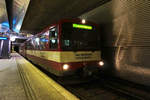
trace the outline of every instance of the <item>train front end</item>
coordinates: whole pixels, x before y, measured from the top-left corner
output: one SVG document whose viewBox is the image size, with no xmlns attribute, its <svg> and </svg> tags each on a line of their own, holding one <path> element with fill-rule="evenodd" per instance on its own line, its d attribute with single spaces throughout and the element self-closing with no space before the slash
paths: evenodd
<svg viewBox="0 0 150 100">
<path fill-rule="evenodd" d="M 83 23 L 80 21 L 64 21 L 61 25 L 60 44 L 61 42 L 61 65 L 64 72 L 63 74 L 66 75 L 77 74 L 81 75 L 88 76 L 100 71 L 104 63 L 101 58 L 100 41 L 100 32 L 98 29 L 97 25 L 95 24 L 85 22 Z"/>
</svg>

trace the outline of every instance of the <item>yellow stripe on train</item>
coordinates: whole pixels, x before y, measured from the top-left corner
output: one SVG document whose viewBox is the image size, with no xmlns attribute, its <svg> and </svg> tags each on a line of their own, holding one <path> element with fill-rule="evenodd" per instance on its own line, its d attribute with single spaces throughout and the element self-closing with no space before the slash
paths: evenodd
<svg viewBox="0 0 150 100">
<path fill-rule="evenodd" d="M 60 51 L 62 52 L 58 51 L 45 51 L 31 50 L 27 50 L 27 54 L 38 57 L 49 60 L 57 62 L 66 63 L 70 62 L 74 62 L 89 61 L 97 61 L 101 60 L 101 52 L 99 51 L 75 51 L 77 52 L 69 51 Z"/>
</svg>

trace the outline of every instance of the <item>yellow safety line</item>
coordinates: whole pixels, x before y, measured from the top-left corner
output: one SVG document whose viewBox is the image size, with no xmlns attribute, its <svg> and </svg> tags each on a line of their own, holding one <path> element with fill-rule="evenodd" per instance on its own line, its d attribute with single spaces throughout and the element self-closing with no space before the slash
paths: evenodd
<svg viewBox="0 0 150 100">
<path fill-rule="evenodd" d="M 32 69 L 32 72 L 34 70 L 35 73 L 39 74 L 42 78 L 45 79 L 49 84 L 51 84 L 51 86 L 53 86 L 62 96 L 64 96 L 67 100 L 81 100 L 74 95 L 70 93 L 69 91 L 64 88 L 57 83 L 45 74 L 40 71 L 40 70 L 38 70 L 35 66 L 30 63 L 31 63 L 24 59 L 22 59 L 25 60 L 25 63 L 28 63 L 30 65 L 26 67 L 28 67 Z M 23 57 L 22 57 L 23 58 Z M 30 66 L 30 67 L 29 66 Z"/>
</svg>

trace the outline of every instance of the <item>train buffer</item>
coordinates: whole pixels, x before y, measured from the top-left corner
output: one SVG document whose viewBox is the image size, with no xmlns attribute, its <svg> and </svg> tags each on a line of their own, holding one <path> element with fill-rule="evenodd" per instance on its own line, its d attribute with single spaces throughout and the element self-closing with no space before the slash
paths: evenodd
<svg viewBox="0 0 150 100">
<path fill-rule="evenodd" d="M 53 80 L 45 74 L 38 69 L 33 65 L 17 53 L 12 53 L 11 56 L 12 56 L 11 59 L 1 59 L 0 62 L 0 100 L 79 100 L 79 99 L 68 91 Z"/>
</svg>

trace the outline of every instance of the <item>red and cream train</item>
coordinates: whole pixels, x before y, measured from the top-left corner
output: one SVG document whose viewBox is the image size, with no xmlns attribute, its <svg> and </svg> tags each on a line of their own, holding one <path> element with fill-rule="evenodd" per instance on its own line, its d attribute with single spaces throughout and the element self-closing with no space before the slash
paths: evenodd
<svg viewBox="0 0 150 100">
<path fill-rule="evenodd" d="M 33 62 L 39 65 L 48 71 L 56 75 L 56 76 L 60 76 L 71 75 L 83 72 L 84 73 L 91 74 L 96 70 L 100 70 L 101 68 L 104 64 L 101 58 L 100 42 L 99 31 L 96 24 L 89 22 L 84 21 L 86 20 L 74 19 L 67 19 L 59 21 L 57 24 L 54 24 L 50 26 L 43 31 L 37 34 L 30 39 L 27 40 L 20 48 L 20 52 L 23 56 L 27 58 Z"/>
</svg>

